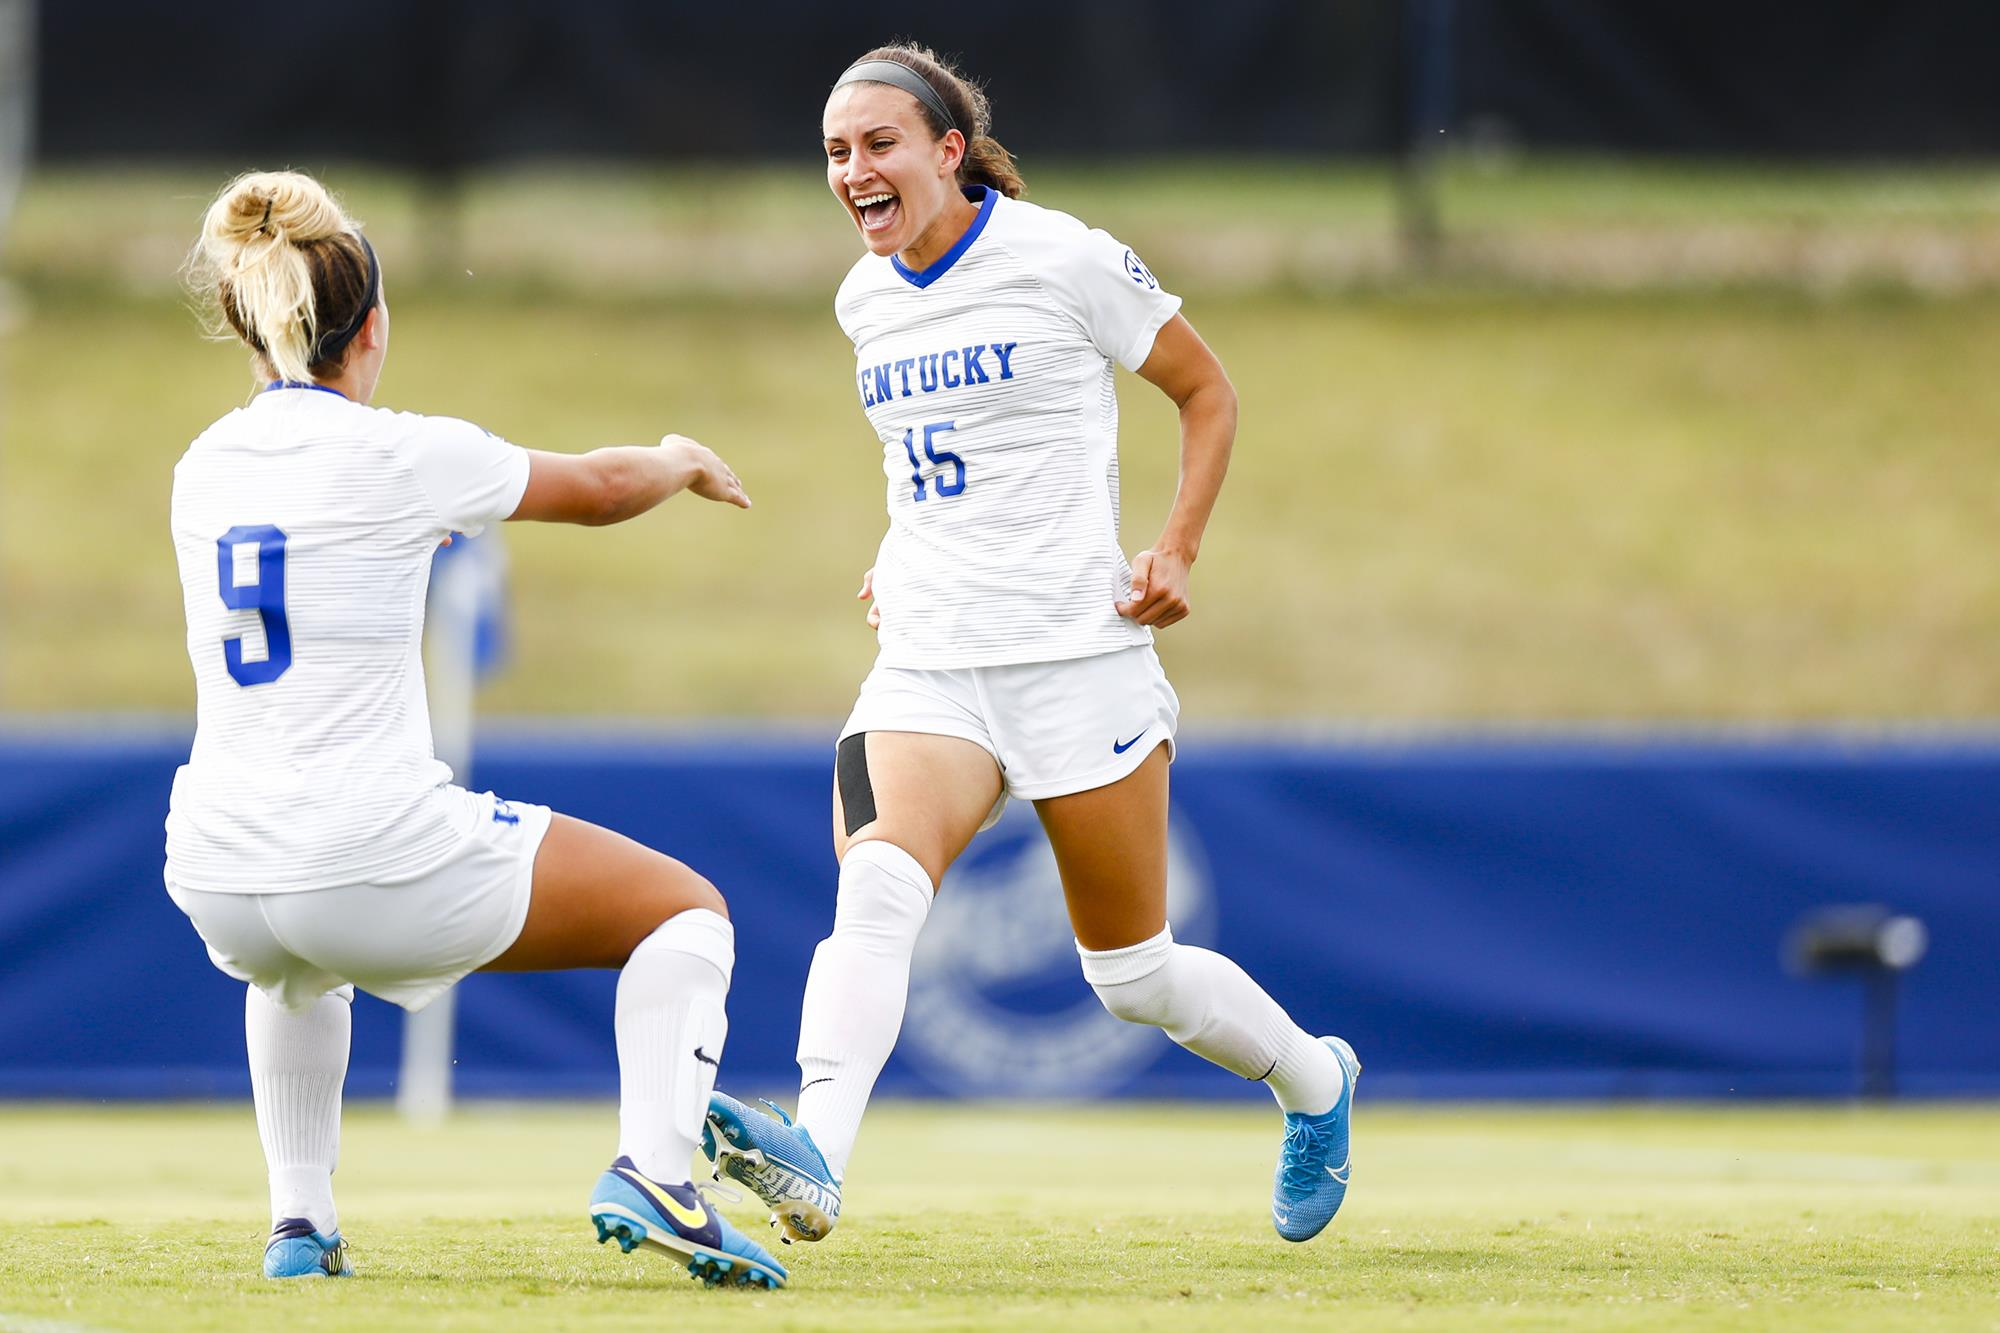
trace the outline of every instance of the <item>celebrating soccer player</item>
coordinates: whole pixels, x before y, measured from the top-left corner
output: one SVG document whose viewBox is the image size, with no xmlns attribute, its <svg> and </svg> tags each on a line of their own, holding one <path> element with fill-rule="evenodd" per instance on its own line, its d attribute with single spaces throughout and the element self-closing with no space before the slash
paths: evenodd
<svg viewBox="0 0 2000 1333">
<path fill-rule="evenodd" d="M 511 518 L 605 525 L 638 516 L 679 491 L 748 508 L 739 480 L 714 452 L 676 435 L 653 447 L 611 447 L 576 456 L 519 449 L 464 421 L 369 407 L 388 350 L 389 316 L 376 252 L 315 179 L 278 172 L 233 181 L 209 207 L 195 256 L 202 289 L 250 351 L 265 388 L 196 438 L 176 468 L 171 509 L 197 690 L 198 734 L 174 785 L 167 825 L 166 889 L 197 928 L 218 968 L 247 983 L 246 1034 L 256 1117 L 268 1164 L 273 1224 L 263 1268 L 273 1278 L 349 1273 L 331 1190 L 355 987 L 416 1010 L 471 971 L 620 968 L 614 1022 L 621 1077 L 619 1154 L 590 1197 L 599 1239 L 662 1250 L 707 1282 L 781 1286 L 786 1270 L 716 1213 L 687 1175 L 723 1043 L 734 933 L 718 890 L 683 864 L 608 831 L 537 806 L 460 789 L 433 753 L 420 650 L 431 556 L 448 534 Z"/>
<path fill-rule="evenodd" d="M 1311 1036 L 1227 957 L 1174 941 L 1166 916 L 1168 777 L 1179 707 L 1152 646 L 1154 632 L 1189 615 L 1188 580 L 1233 447 L 1237 398 L 1220 364 L 1133 250 L 1067 215 L 1025 203 L 1013 159 L 990 135 L 986 97 L 927 49 L 898 45 L 869 52 L 837 79 L 823 113 L 827 181 L 867 248 L 839 288 L 835 311 L 857 354 L 855 390 L 882 449 L 890 527 L 863 587 L 880 654 L 838 739 L 832 831 L 840 868 L 832 934 L 816 950 L 804 991 L 797 1124 L 715 1093 L 703 1147 L 723 1169 L 755 1190 L 790 1236 L 816 1241 L 837 1222 L 845 1168 L 870 1094 L 901 1027 L 913 948 L 944 872 L 1011 796 L 1033 801 L 1054 848 L 1085 977 L 1112 1015 L 1155 1027 L 1227 1071 L 1269 1084 L 1286 1118 L 1272 1204 L 1279 1234 L 1304 1241 L 1327 1225 L 1347 1190 L 1351 1091 L 1360 1066 L 1345 1041 Z M 1127 565 L 1120 540 L 1114 366 L 1137 371 L 1179 407 L 1181 483 L 1160 537 Z"/>
</svg>

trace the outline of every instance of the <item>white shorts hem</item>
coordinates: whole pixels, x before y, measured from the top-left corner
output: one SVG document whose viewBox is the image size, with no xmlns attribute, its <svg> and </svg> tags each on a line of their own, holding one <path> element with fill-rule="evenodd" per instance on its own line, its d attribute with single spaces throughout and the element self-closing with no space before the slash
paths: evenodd
<svg viewBox="0 0 2000 1333">
<path fill-rule="evenodd" d="M 412 1012 L 423 1008 L 469 974 L 489 964 L 518 941 L 532 903 L 534 863 L 554 817 L 548 807 L 459 792 L 475 811 L 474 831 L 455 856 L 423 879 L 257 894 L 186 888 L 166 875 L 167 892 L 200 933 L 212 963 L 225 974 L 260 988 L 282 1007 L 295 1010 L 348 983 Z M 487 939 L 467 948 L 463 936 L 487 921 L 493 923 Z"/>
<path fill-rule="evenodd" d="M 977 746 L 992 757 L 997 765 L 1001 763 L 991 740 L 969 727 L 959 727 L 906 717 L 877 724 L 872 723 L 857 710 L 843 727 L 836 741 L 836 745 L 852 736 L 871 733 L 900 733 L 918 735 L 940 736 L 967 741 Z"/>
<path fill-rule="evenodd" d="M 552 823 L 554 812 L 545 806 L 508 802 L 523 820 L 523 846 L 507 918 L 491 944 L 476 956 L 477 960 L 455 975 L 435 977 L 404 985 L 386 986 L 372 993 L 410 1012 L 420 1011 L 470 974 L 480 970 L 507 951 L 520 938 L 532 901 L 533 872 L 540 846 Z"/>
<path fill-rule="evenodd" d="M 1110 765 L 1091 772 L 1033 783 L 1008 786 L 1008 794 L 1017 799 L 1032 801 L 1070 795 L 1111 785 L 1131 775 L 1162 744 L 1167 745 L 1169 764 L 1174 760 L 1175 738 L 1170 734 L 1143 750 L 1137 748 Z"/>
</svg>

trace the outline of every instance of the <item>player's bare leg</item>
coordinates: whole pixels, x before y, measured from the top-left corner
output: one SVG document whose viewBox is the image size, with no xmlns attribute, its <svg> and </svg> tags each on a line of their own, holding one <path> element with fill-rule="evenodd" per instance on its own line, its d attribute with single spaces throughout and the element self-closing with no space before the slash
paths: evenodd
<svg viewBox="0 0 2000 1333">
<path fill-rule="evenodd" d="M 973 837 L 1002 792 L 998 765 L 986 749 L 959 738 L 904 732 L 871 732 L 842 741 L 833 796 L 833 835 L 841 866 L 833 932 L 817 947 L 805 989 L 798 1054 L 802 1080 L 796 1124 L 761 1114 L 720 1092 L 712 1100 L 708 1143 L 719 1166 L 758 1193 L 790 1236 L 813 1241 L 823 1237 L 838 1219 L 840 1185 L 872 1088 L 898 1037 L 907 999 L 911 955 L 942 875 Z"/>
<path fill-rule="evenodd" d="M 664 923 L 683 911 L 703 910 L 728 920 L 723 897 L 709 881 L 679 861 L 605 828 L 556 813 L 536 855 L 532 896 L 523 929 L 513 944 L 482 970 L 523 971 L 623 967 L 636 947 Z"/>
<path fill-rule="evenodd" d="M 1073 929 L 1079 944 L 1085 950 L 1118 950 L 1153 938 L 1166 928 L 1168 752 L 1162 743 L 1126 778 L 1106 786 L 1038 801 L 1035 806 L 1053 847 Z"/>
<path fill-rule="evenodd" d="M 619 1153 L 592 1193 L 591 1212 L 601 1242 L 616 1239 L 627 1252 L 641 1245 L 660 1251 L 709 1283 L 783 1284 L 786 1270 L 724 1220 L 692 1188 L 689 1171 L 727 1031 L 724 1005 L 734 961 L 733 932 L 722 897 L 712 884 L 681 862 L 601 827 L 557 813 L 537 852 L 529 910 L 520 937 L 485 970 L 510 971 L 619 967 L 614 1023 L 621 1079 Z"/>
<path fill-rule="evenodd" d="M 980 745 L 956 737 L 880 730 L 849 740 L 863 745 L 874 816 L 848 831 L 846 806 L 838 779 L 833 790 L 833 834 L 836 856 L 844 861 L 852 845 L 869 840 L 885 841 L 899 847 L 916 861 L 934 886 L 964 850 L 1002 793 L 1001 773 L 992 755 Z"/>
<path fill-rule="evenodd" d="M 1358 1068 L 1344 1042 L 1309 1035 L 1234 962 L 1212 951 L 1174 942 L 1166 917 L 1168 754 L 1161 744 L 1131 774 L 1108 786 L 1036 802 L 1054 850 L 1086 978 L 1113 1016 L 1158 1027 L 1187 1049 L 1245 1078 L 1268 1083 L 1286 1115 L 1286 1138 L 1274 1194 L 1274 1223 L 1287 1239 L 1308 1239 L 1329 1221 L 1346 1189 L 1349 1085 Z"/>
</svg>

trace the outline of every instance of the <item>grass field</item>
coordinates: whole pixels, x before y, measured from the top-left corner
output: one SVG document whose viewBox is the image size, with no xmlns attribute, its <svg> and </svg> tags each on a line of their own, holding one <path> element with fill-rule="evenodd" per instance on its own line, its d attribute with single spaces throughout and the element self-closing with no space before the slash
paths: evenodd
<svg viewBox="0 0 2000 1333">
<path fill-rule="evenodd" d="M 1878 244 L 1943 245 L 1972 281 L 1821 284 L 1803 270 L 1732 287 L 1582 282 L 1539 286 L 1511 279 L 1342 285 L 1343 258 L 1393 241 L 1386 176 L 1359 168 L 1234 167 L 1191 196 L 1171 172 L 1133 165 L 1039 176 L 1038 194 L 1137 238 L 1232 371 L 1244 403 L 1237 459 L 1194 580 L 1195 616 L 1161 640 L 1190 720 L 1661 721 L 1973 720 L 2000 716 L 2000 566 L 1990 556 L 2000 508 L 2000 289 L 1978 276 L 2000 248 L 2000 173 L 1551 168 L 1497 175 L 1454 168 L 1444 193 L 1468 246 L 1505 238 L 1615 266 L 1615 246 L 1647 234 L 1646 255 L 1698 249 L 1720 228 L 1853 257 Z M 852 394 L 850 354 L 826 307 L 854 244 L 807 172 L 729 177 L 514 174 L 471 182 L 448 269 L 423 258 L 435 233 L 405 182 L 354 172 L 356 210 L 381 228 L 397 336 L 379 402 L 470 417 L 524 444 L 569 449 L 681 430 L 713 444 L 737 465 L 759 506 L 747 516 L 677 502 L 660 515 L 613 532 L 512 529 L 518 653 L 486 701 L 492 712 L 824 721 L 842 714 L 873 650 L 850 596 L 882 530 L 879 455 Z M 31 183 L 6 254 L 16 285 L 14 332 L 0 338 L 0 709 L 188 709 L 192 701 L 165 522 L 171 463 L 187 440 L 250 387 L 237 350 L 203 343 L 173 294 L 173 271 L 216 173 L 51 176 Z M 1173 486 L 1173 417 L 1159 394 L 1124 376 L 1125 538 L 1135 551 L 1158 532 Z"/>
<path fill-rule="evenodd" d="M 1357 1117 L 1356 1188 L 1332 1230 L 1305 1247 L 1277 1241 L 1265 1213 L 1276 1118 L 1267 1108 L 1180 1107 L 1039 1109 L 885 1106 L 873 1116 L 854 1164 L 843 1227 L 823 1246 L 785 1249 L 794 1285 L 774 1295 L 705 1292 L 661 1265 L 593 1244 L 581 1203 L 608 1154 L 615 1118 L 608 1107 L 476 1108 L 439 1130 L 410 1130 L 376 1107 L 350 1112 L 338 1187 L 359 1276 L 349 1282 L 275 1286 L 256 1276 L 264 1217 L 261 1165 L 249 1108 L 0 1108 L 0 1331 L 50 1333 L 84 1329 L 316 1329 L 757 1327 L 774 1329 L 1651 1328 L 2000 1329 L 2000 1110 L 1990 1106 L 1505 1108 L 1368 1107 Z"/>
</svg>

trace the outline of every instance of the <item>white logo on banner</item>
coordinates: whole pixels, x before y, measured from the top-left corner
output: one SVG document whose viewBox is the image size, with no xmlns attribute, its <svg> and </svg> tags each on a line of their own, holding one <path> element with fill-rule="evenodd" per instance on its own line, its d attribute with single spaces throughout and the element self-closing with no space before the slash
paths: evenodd
<svg viewBox="0 0 2000 1333">
<path fill-rule="evenodd" d="M 1029 803 L 1015 801 L 994 828 L 979 836 L 947 876 L 914 955 L 907 1013 L 898 1052 L 942 1088 L 966 1096 L 1087 1097 L 1113 1090 L 1158 1058 L 1169 1042 L 1157 1029 L 1113 1019 L 1083 980 L 1052 850 Z M 1178 941 L 1205 945 L 1213 940 L 1215 920 L 1205 859 L 1185 825 L 1175 820 L 1168 844 L 1168 916 Z"/>
</svg>

